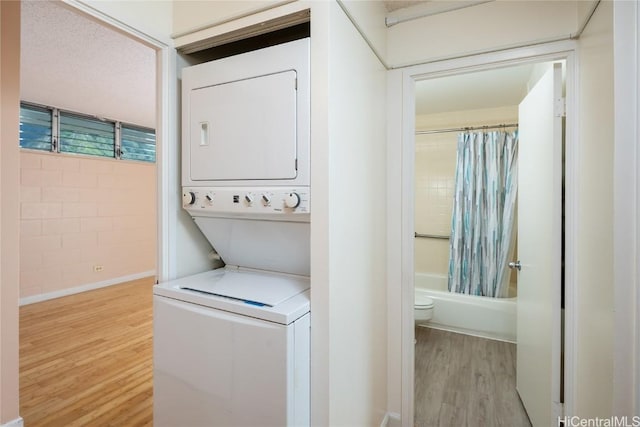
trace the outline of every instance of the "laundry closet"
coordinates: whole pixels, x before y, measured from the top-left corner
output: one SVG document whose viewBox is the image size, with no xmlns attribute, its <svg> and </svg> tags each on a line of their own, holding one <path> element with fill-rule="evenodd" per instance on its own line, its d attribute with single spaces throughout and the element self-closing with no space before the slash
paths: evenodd
<svg viewBox="0 0 640 427">
<path fill-rule="evenodd" d="M 157 362 L 156 390 L 191 390 L 180 403 L 172 400 L 175 394 L 160 392 L 155 409 L 167 423 L 176 422 L 181 411 L 207 419 L 228 409 L 223 425 L 253 425 L 251 410 L 263 414 L 260 425 L 331 425 L 331 419 L 373 420 L 385 407 L 386 344 L 374 333 L 386 327 L 384 312 L 386 292 L 385 261 L 385 171 L 385 70 L 338 4 L 294 2 L 250 14 L 202 31 L 176 40 L 181 92 L 193 89 L 189 99 L 182 98 L 181 181 L 175 256 L 170 259 L 170 280 L 156 287 L 158 321 L 155 326 Z M 260 67 L 287 56 L 278 53 L 287 46 L 307 44 L 308 77 L 307 122 L 290 127 L 292 116 L 300 120 L 302 76 L 297 63 L 247 76 L 245 64 L 220 71 L 224 82 L 190 84 L 190 71 L 267 52 L 259 61 Z M 257 332 L 248 347 L 238 344 L 237 351 L 215 352 L 218 345 L 230 350 L 229 340 L 212 338 L 215 324 L 186 318 L 202 316 L 201 310 L 229 312 L 280 329 L 279 338 Z M 186 343 L 183 355 L 197 354 L 193 349 L 204 342 L 216 363 L 203 365 L 199 355 L 188 364 L 166 354 L 175 341 Z M 184 112 L 201 106 L 210 95 L 225 99 L 220 106 L 206 106 L 204 115 L 186 123 Z M 221 148 L 214 143 L 216 137 L 235 138 L 240 135 L 248 142 Z M 233 360 L 248 368 L 244 374 L 224 368 Z M 245 279 L 261 274 L 261 293 Z M 252 120 L 231 121 L 234 113 L 254 115 Z M 192 413 L 194 399 L 199 399 L 200 415 Z M 252 403 L 268 395 L 271 403 Z M 193 332 L 185 333 L 188 324 L 198 324 Z M 185 144 L 186 126 L 191 139 Z M 235 104 L 244 97 L 248 105 Z M 185 316 L 178 324 L 170 319 Z M 332 412 L 325 410 L 331 399 Z M 242 396 L 253 396 L 241 404 Z M 198 315 L 189 311 L 195 305 Z"/>
</svg>

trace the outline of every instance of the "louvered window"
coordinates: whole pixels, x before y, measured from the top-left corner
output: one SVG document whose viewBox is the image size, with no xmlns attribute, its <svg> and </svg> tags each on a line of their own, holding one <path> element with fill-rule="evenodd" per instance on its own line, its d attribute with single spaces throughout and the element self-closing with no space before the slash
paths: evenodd
<svg viewBox="0 0 640 427">
<path fill-rule="evenodd" d="M 155 162 L 156 158 L 155 131 L 151 129 L 131 126 L 122 124 L 120 138 L 120 158 L 126 160 L 136 160 L 150 162 Z"/>
<path fill-rule="evenodd" d="M 112 120 L 100 119 L 87 115 L 26 103 L 21 103 L 20 112 L 20 148 L 50 151 L 60 153 L 77 154 L 149 162 L 156 162 L 156 145 L 155 130 Z"/>
<path fill-rule="evenodd" d="M 47 108 L 29 105 L 21 104 L 20 113 L 20 147 L 22 148 L 39 150 L 52 151 L 52 137 L 53 133 L 52 120 L 52 110 Z"/>
<path fill-rule="evenodd" d="M 64 112 L 60 112 L 60 152 L 67 153 L 90 155 L 105 157 L 115 157 L 115 123 Z"/>
</svg>

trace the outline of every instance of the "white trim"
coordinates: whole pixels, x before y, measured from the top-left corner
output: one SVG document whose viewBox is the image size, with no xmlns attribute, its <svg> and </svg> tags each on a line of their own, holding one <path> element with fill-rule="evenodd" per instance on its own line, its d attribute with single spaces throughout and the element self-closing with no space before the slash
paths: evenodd
<svg viewBox="0 0 640 427">
<path fill-rule="evenodd" d="M 414 180 L 415 150 L 415 79 L 406 72 L 403 77 L 402 94 L 403 125 L 401 154 L 402 158 L 401 166 L 402 176 L 401 183 L 402 187 L 401 216 L 402 223 L 401 228 L 401 274 L 402 294 L 401 301 L 402 331 L 401 336 L 403 352 L 402 359 L 402 396 L 401 417 L 403 426 L 409 427 L 414 425 L 414 408 L 415 344 L 414 301 L 415 297 L 414 276 L 414 247 L 413 238 L 415 230 L 414 221 Z"/>
<path fill-rule="evenodd" d="M 575 304 L 576 288 L 574 266 L 576 243 L 575 218 L 577 214 L 577 193 L 574 185 L 577 161 L 576 149 L 578 113 L 576 106 L 577 87 L 575 41 L 560 41 L 551 43 L 465 57 L 409 67 L 403 70 L 402 119 L 402 149 L 401 172 L 402 192 L 401 211 L 402 317 L 402 379 L 402 426 L 413 426 L 413 403 L 414 399 L 413 380 L 414 349 L 413 336 L 414 325 L 413 316 L 413 223 L 414 219 L 413 199 L 414 129 L 415 101 L 415 81 L 426 78 L 438 77 L 526 63 L 567 59 L 567 108 L 568 114 L 566 134 L 566 159 L 567 187 L 566 206 L 567 222 L 565 239 L 566 243 L 565 292 L 565 399 L 567 413 L 571 414 L 575 396 L 575 335 L 576 321 Z M 397 228 L 397 224 L 388 224 L 391 229 Z M 394 165 L 390 165 L 391 171 L 399 169 Z M 390 283 L 399 279 L 391 277 Z M 399 236 L 392 236 L 395 240 Z"/>
<path fill-rule="evenodd" d="M 387 372 L 387 409 L 400 411 L 401 403 L 404 399 L 402 395 L 402 387 L 400 383 L 402 362 L 401 358 L 402 338 L 401 340 L 402 324 L 397 319 L 401 318 L 401 299 L 403 295 L 401 279 L 402 270 L 401 243 L 400 239 L 401 231 L 401 209 L 396 208 L 401 205 L 403 199 L 401 193 L 397 189 L 402 187 L 401 179 L 402 141 L 397 136 L 402 134 L 402 87 L 403 79 L 401 70 L 392 70 L 387 73 L 387 193 L 387 261 L 386 270 L 388 287 L 387 296 L 387 358 L 389 366 Z"/>
<path fill-rule="evenodd" d="M 176 226 L 177 220 L 175 210 L 171 206 L 179 206 L 177 184 L 179 190 L 179 168 L 171 166 L 171 162 L 178 158 L 178 144 L 168 142 L 177 140 L 177 126 L 178 120 L 177 105 L 176 50 L 165 46 L 158 50 L 157 61 L 157 114 L 158 120 L 156 134 L 157 170 L 157 197 L 158 213 L 157 222 L 158 242 L 157 267 L 159 280 L 163 281 L 175 278 L 177 257 L 176 250 Z"/>
<path fill-rule="evenodd" d="M 20 417 L 1 425 L 0 427 L 22 427 L 24 426 L 24 422 L 22 418 Z"/>
<path fill-rule="evenodd" d="M 636 149 L 635 169 L 636 179 L 636 214 L 634 222 L 636 228 L 635 239 L 636 244 L 635 265 L 635 291 L 636 293 L 634 314 L 636 313 L 635 329 L 636 333 L 635 341 L 636 353 L 634 359 L 635 378 L 634 391 L 635 395 L 634 404 L 634 413 L 640 413 L 640 362 L 638 354 L 640 351 L 640 318 L 637 314 L 640 304 L 640 249 L 638 248 L 640 240 L 640 220 L 639 216 L 640 208 L 640 174 L 638 170 L 640 163 L 640 150 Z M 636 7 L 635 27 L 636 39 L 636 75 L 634 80 L 636 87 L 635 93 L 636 115 L 635 119 L 636 137 L 636 142 L 640 136 L 640 86 L 638 82 L 640 75 L 640 7 Z"/>
<path fill-rule="evenodd" d="M 635 291 L 636 293 L 634 313 L 636 314 L 635 325 L 635 331 L 636 335 L 635 340 L 636 353 L 634 359 L 635 378 L 634 379 L 635 383 L 633 387 L 635 395 L 633 411 L 637 415 L 640 411 L 640 358 L 637 353 L 640 352 L 640 318 L 637 314 L 640 303 L 640 249 L 638 248 L 640 240 L 640 217 L 640 173 L 637 171 L 640 164 L 640 150 L 638 150 L 636 145 L 636 155 L 634 168 L 636 177 L 636 200 L 634 224 L 636 228 L 634 237 L 635 239 Z M 636 74 L 633 80 L 635 85 L 635 95 L 636 117 L 634 118 L 636 138 L 636 144 L 640 136 L 640 85 L 637 84 L 640 77 L 640 7 L 636 7 L 635 21 L 636 49 L 635 55 L 636 59 Z"/>
<path fill-rule="evenodd" d="M 96 19 L 104 24 L 107 24 L 124 32 L 130 37 L 137 39 L 138 41 L 147 45 L 148 45 L 156 50 L 168 45 L 152 36 L 142 32 L 135 28 L 85 3 L 81 0 L 62 0 L 63 3 Z"/>
<path fill-rule="evenodd" d="M 578 308 L 577 263 L 579 247 L 577 243 L 578 229 L 578 181 L 579 175 L 578 171 L 580 146 L 579 142 L 579 98 L 578 84 L 579 78 L 578 56 L 574 51 L 568 53 L 566 59 L 566 99 L 565 158 L 565 198 L 564 202 L 565 218 L 565 262 L 564 266 L 565 292 L 564 298 L 565 306 L 563 311 L 564 315 L 564 389 L 563 393 L 564 399 L 563 405 L 564 414 L 569 416 L 573 415 L 578 390 L 576 369 L 577 365 L 577 352 Z"/>
<path fill-rule="evenodd" d="M 614 291 L 614 328 L 613 413 L 620 416 L 637 414 L 640 407 L 638 385 L 640 384 L 638 358 L 640 319 L 637 314 L 638 300 L 638 243 L 639 239 L 638 220 L 640 193 L 638 182 L 639 151 L 637 147 L 640 132 L 638 128 L 639 114 L 638 101 L 640 96 L 638 81 L 639 74 L 640 42 L 637 38 L 640 20 L 640 9 L 637 2 L 615 2 L 614 7 L 614 136 L 614 159 L 613 176 L 614 250 L 613 259 Z"/>
<path fill-rule="evenodd" d="M 80 286 L 42 294 L 20 298 L 19 303 L 20 306 L 31 304 L 57 298 L 97 289 L 118 284 L 151 276 L 155 276 L 156 272 L 153 270 L 143 272 L 102 281 L 83 285 Z"/>
</svg>

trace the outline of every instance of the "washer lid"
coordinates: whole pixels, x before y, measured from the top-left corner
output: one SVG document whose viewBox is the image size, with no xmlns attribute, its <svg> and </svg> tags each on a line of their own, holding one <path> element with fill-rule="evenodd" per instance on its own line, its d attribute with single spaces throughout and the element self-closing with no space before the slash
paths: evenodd
<svg viewBox="0 0 640 427">
<path fill-rule="evenodd" d="M 178 286 L 181 288 L 242 301 L 252 304 L 274 307 L 296 295 L 305 291 L 310 287 L 309 279 L 305 277 L 299 277 L 271 274 L 262 272 L 258 273 L 245 270 L 233 270 L 229 268 L 216 270 L 216 274 L 196 278 Z"/>
</svg>

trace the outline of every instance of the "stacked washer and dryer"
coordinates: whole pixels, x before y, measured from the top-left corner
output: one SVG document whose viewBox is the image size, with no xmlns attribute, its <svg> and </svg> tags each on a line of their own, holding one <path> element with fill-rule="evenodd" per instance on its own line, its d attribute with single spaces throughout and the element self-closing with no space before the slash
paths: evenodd
<svg viewBox="0 0 640 427">
<path fill-rule="evenodd" d="M 226 267 L 158 284 L 154 288 L 154 426 L 288 426 L 309 424 L 310 282 L 310 164 L 309 39 L 303 39 L 183 69 L 182 109 L 182 172 L 183 206 L 225 263 Z"/>
</svg>

